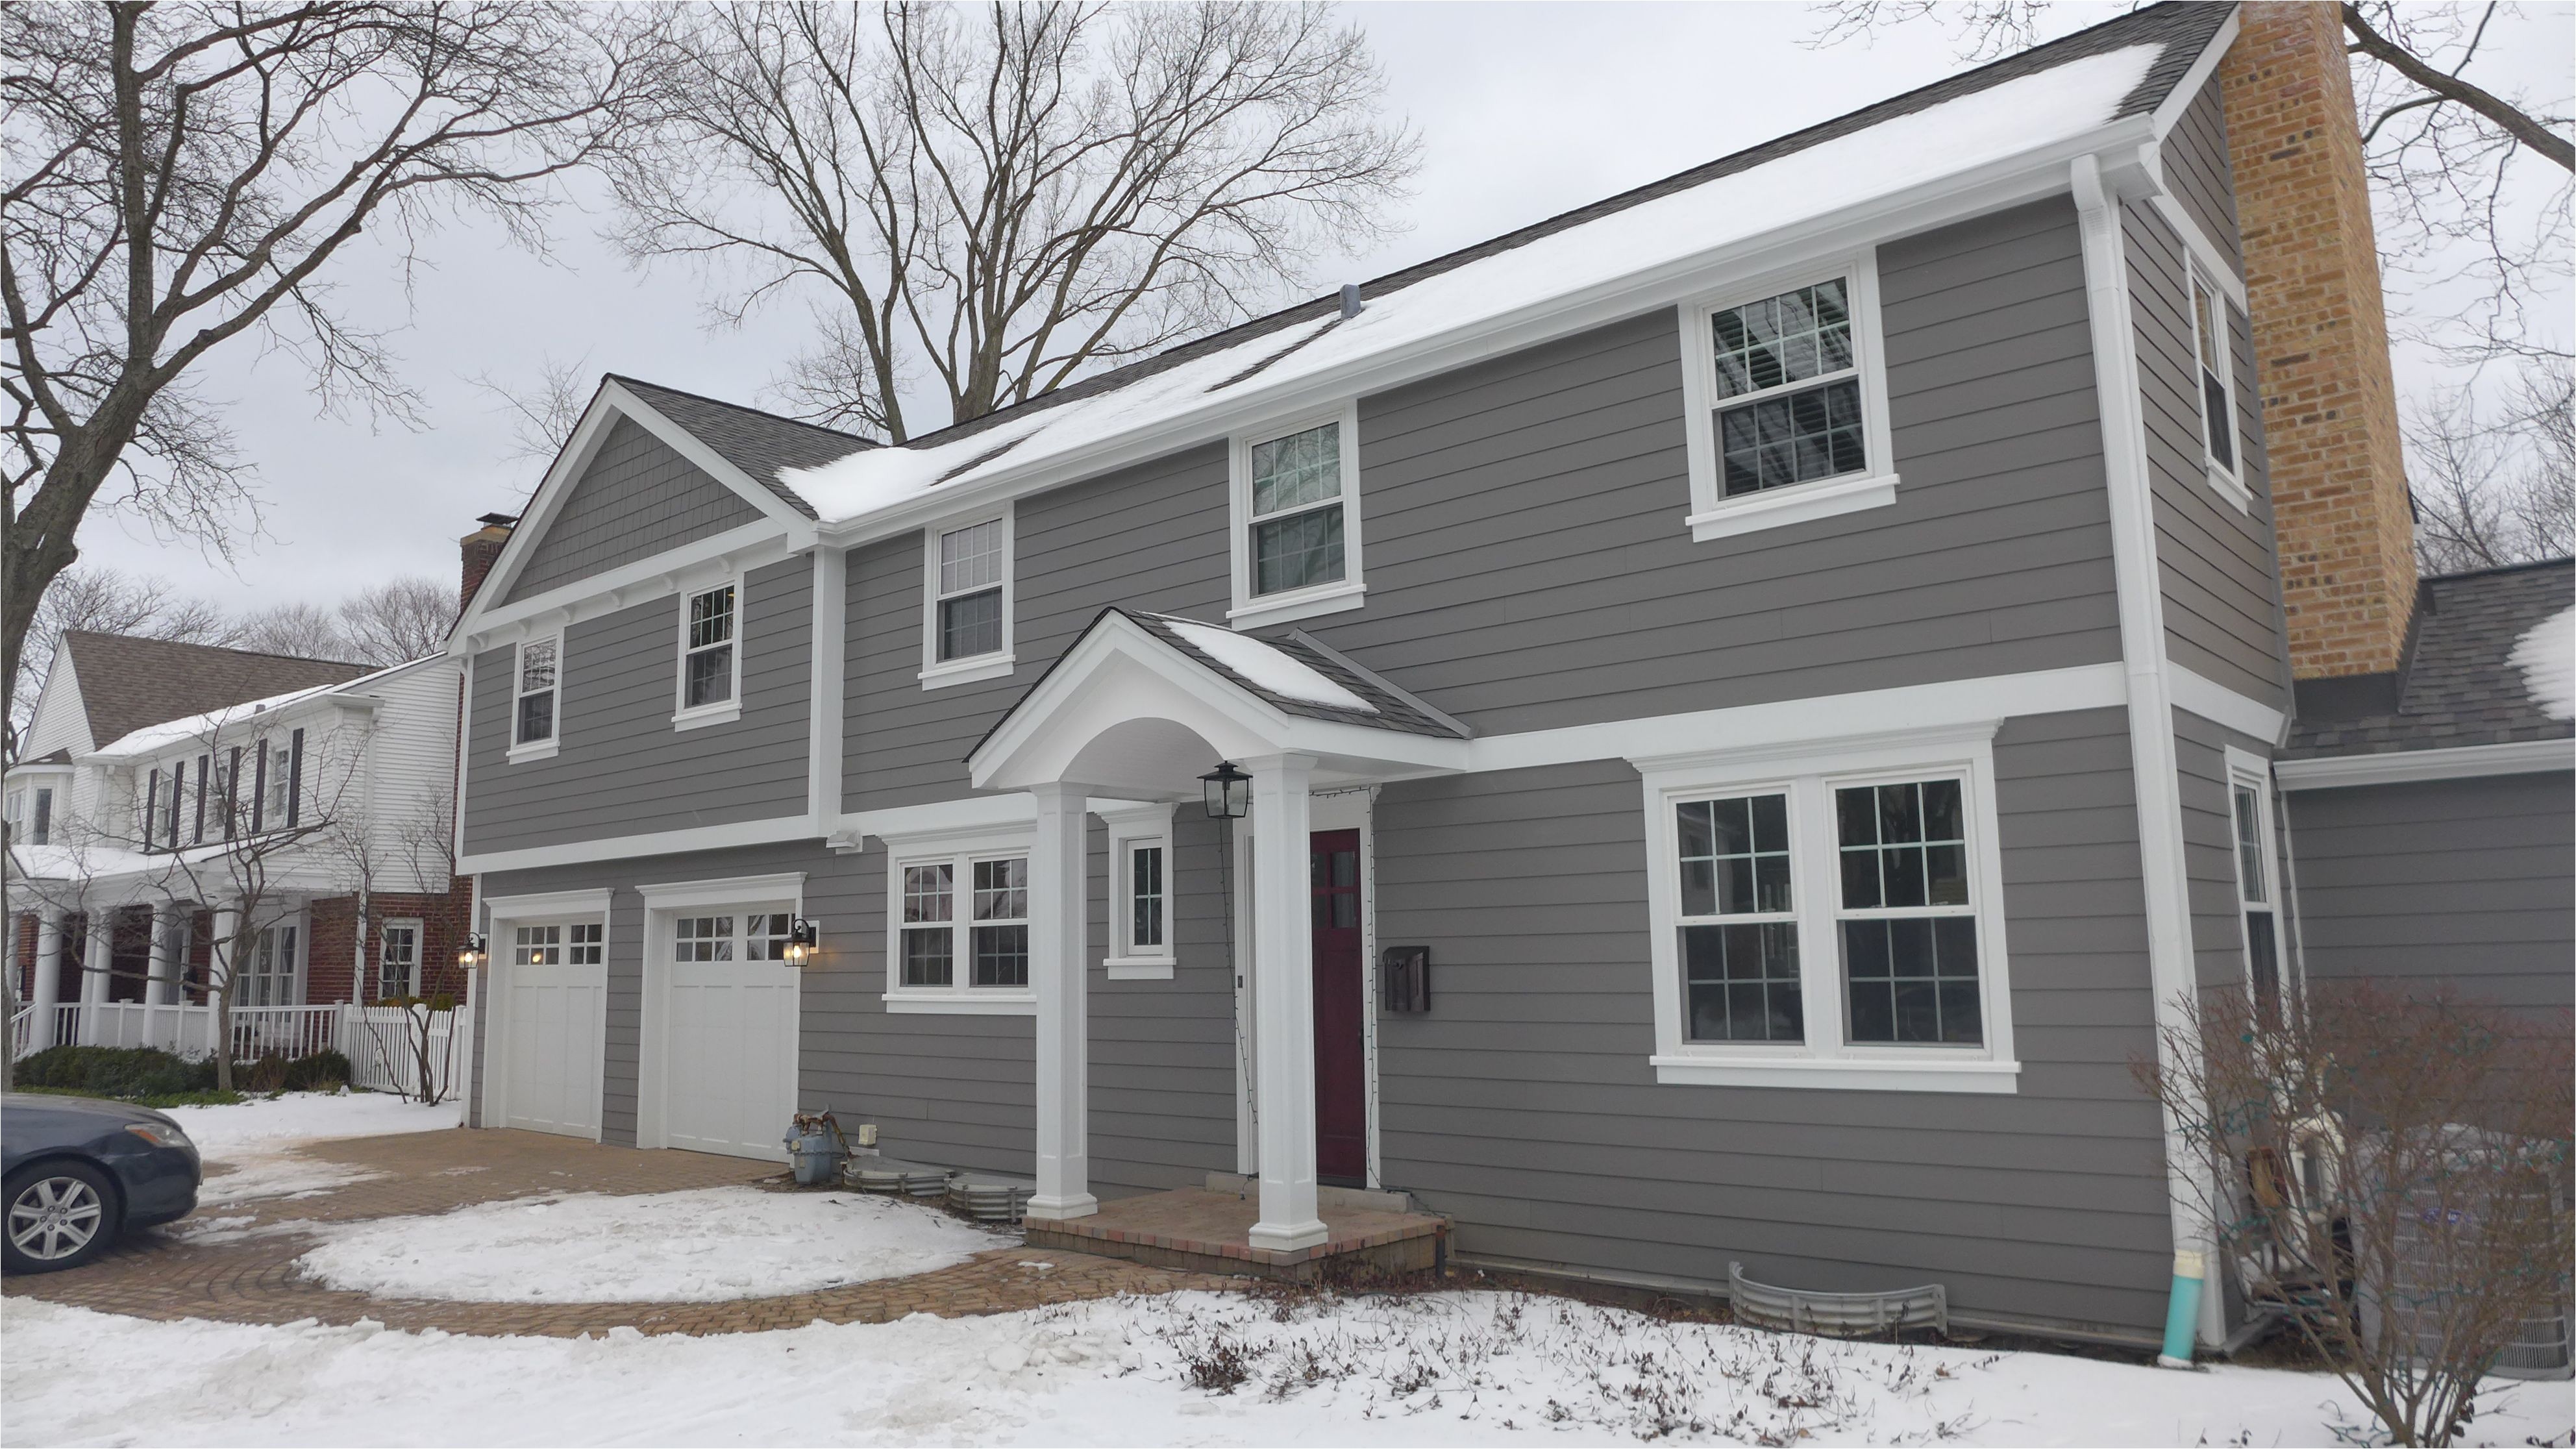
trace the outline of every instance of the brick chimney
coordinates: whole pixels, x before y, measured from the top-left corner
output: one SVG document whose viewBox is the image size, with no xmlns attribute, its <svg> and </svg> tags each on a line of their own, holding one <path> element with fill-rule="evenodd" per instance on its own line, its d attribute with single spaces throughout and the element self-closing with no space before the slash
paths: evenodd
<svg viewBox="0 0 2576 1449">
<path fill-rule="evenodd" d="M 2413 533 L 2359 125 L 2337 5 L 2309 0 L 2247 0 L 2238 9 L 2240 32 L 2218 71 L 2237 200 L 2294 675 L 2301 679 L 2391 673 L 2400 665 L 2416 592 Z"/>
<path fill-rule="evenodd" d="M 460 611 L 470 607 L 481 586 L 506 544 L 517 521 L 516 516 L 492 513 L 480 516 L 478 521 L 484 526 L 461 540 L 462 565 Z"/>
</svg>

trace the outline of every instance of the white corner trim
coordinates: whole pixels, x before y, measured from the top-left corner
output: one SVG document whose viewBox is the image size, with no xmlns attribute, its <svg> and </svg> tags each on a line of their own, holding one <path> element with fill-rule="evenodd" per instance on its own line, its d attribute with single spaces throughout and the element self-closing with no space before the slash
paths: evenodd
<svg viewBox="0 0 2576 1449">
<path fill-rule="evenodd" d="M 2576 770 L 2576 739 L 2558 739 L 2279 761 L 2273 767 L 2279 788 L 2287 792 Z"/>
<path fill-rule="evenodd" d="M 738 699 L 677 711 L 671 716 L 675 732 L 696 729 L 735 721 L 740 718 L 741 705 Z"/>
<path fill-rule="evenodd" d="M 1848 1059 L 1832 1060 L 1723 1061 L 1686 1055 L 1657 1055 L 1650 1058 L 1658 1084 L 1774 1088 L 2000 1094 L 2017 1094 L 2020 1065 L 2017 1061 L 1927 1062 L 1873 1062 Z"/>
<path fill-rule="evenodd" d="M 1363 584 L 1347 580 L 1287 595 L 1264 599 L 1229 609 L 1226 616 L 1229 626 L 1238 630 L 1264 627 L 1358 609 L 1365 605 L 1366 590 Z"/>
<path fill-rule="evenodd" d="M 1008 649 L 998 654 L 989 654 L 927 666 L 915 674 L 923 690 L 928 690 L 1010 676 L 1015 670 L 1015 654 Z"/>
<path fill-rule="evenodd" d="M 2288 721 L 2287 713 L 2213 681 L 2187 667 L 2167 661 L 2168 681 L 2174 706 L 2243 735 L 2277 745 L 2282 740 Z"/>
<path fill-rule="evenodd" d="M 837 816 L 843 803 L 846 691 L 847 553 L 839 548 L 818 547 L 815 551 L 809 603 L 813 644 L 813 678 L 809 694 L 809 743 L 808 814 L 818 821 Z"/>
<path fill-rule="evenodd" d="M 989 992 L 973 996 L 950 994 L 909 994 L 887 991 L 881 997 L 889 1014 L 996 1016 L 1036 1016 L 1037 1002 L 1033 992 Z"/>
<path fill-rule="evenodd" d="M 521 920 L 550 916 L 605 916 L 611 908 L 612 890 L 601 888 L 487 897 L 481 902 L 493 921 Z"/>
<path fill-rule="evenodd" d="M 804 871 L 635 886 L 649 910 L 786 901 L 798 904 L 800 913 L 805 875 Z"/>
<path fill-rule="evenodd" d="M 1895 504 L 1899 477 L 1895 474 L 1822 481 L 1758 493 L 1723 502 L 1710 512 L 1692 514 L 1685 519 L 1695 541 L 1704 542 L 1891 505 Z"/>
<path fill-rule="evenodd" d="M 1174 961 L 1167 957 L 1109 957 L 1102 960 L 1109 980 L 1171 980 L 1174 974 Z"/>
<path fill-rule="evenodd" d="M 805 840 L 820 840 L 823 833 L 809 816 L 799 814 L 727 825 L 693 827 L 669 831 L 572 841 L 549 845 L 462 854 L 455 869 L 461 875 L 523 870 L 648 856 Z"/>
</svg>

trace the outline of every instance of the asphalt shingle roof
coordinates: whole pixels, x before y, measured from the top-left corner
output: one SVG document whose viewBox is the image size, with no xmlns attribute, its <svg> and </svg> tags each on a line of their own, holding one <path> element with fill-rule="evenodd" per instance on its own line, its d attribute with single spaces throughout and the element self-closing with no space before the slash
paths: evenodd
<svg viewBox="0 0 2576 1449">
<path fill-rule="evenodd" d="M 349 681 L 372 671 L 372 665 L 304 658 L 90 631 L 65 631 L 60 648 L 70 651 L 95 746 L 102 747 L 145 727 L 300 690 Z"/>
<path fill-rule="evenodd" d="M 640 395 L 647 403 L 805 516 L 816 516 L 812 506 L 780 480 L 784 471 L 818 466 L 878 445 L 875 440 L 611 373 L 619 383 Z"/>
<path fill-rule="evenodd" d="M 2576 561 L 2562 560 L 2425 579 L 2420 584 L 2414 641 L 2396 687 L 2396 705 L 2337 718 L 2302 717 L 2295 722 L 2282 758 L 2345 756 L 2576 737 L 2576 722 L 2551 718 L 2533 698 L 2512 656 L 2521 639 L 2544 620 L 2576 604 Z"/>
<path fill-rule="evenodd" d="M 1283 713 L 1299 717 L 1448 739 L 1467 738 L 1467 732 L 1456 722 L 1434 712 L 1396 686 L 1299 633 L 1256 641 L 1303 664 L 1367 702 L 1375 712 L 1349 709 L 1280 694 L 1191 643 L 1173 624 L 1201 622 L 1139 611 L 1114 608 L 1105 612 L 1119 614 L 1207 669 Z"/>
</svg>

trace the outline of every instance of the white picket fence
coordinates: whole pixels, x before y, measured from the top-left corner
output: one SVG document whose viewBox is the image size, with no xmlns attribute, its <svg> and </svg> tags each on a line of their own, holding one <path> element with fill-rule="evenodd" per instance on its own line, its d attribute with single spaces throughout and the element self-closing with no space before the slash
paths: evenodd
<svg viewBox="0 0 2576 1449">
<path fill-rule="evenodd" d="M 421 1065 L 412 1045 L 413 1024 L 402 1008 L 326 1004 L 283 1007 L 237 1007 L 232 1011 L 230 1038 L 236 1062 L 274 1055 L 294 1058 L 336 1049 L 350 1060 L 352 1087 L 417 1095 Z M 56 1006 L 52 1042 L 115 1047 L 151 1047 L 195 1060 L 210 1055 L 217 1031 L 212 1006 L 96 1003 Z M 466 1007 L 429 1017 L 430 1069 L 446 1098 L 460 1091 L 471 1062 L 471 1014 Z M 11 1051 L 21 1059 L 34 1049 L 34 1006 L 21 1008 L 12 1020 Z"/>
</svg>

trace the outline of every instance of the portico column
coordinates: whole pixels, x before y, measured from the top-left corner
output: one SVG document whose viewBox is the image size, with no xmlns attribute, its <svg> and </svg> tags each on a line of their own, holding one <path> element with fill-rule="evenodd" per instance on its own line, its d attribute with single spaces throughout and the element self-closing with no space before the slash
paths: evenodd
<svg viewBox="0 0 2576 1449">
<path fill-rule="evenodd" d="M 1316 1209 L 1316 1140 L 1308 779 L 1314 760 L 1303 755 L 1280 755 L 1244 760 L 1253 778 L 1253 881 L 1256 1080 L 1260 1176 L 1260 1213 L 1248 1237 L 1253 1247 L 1287 1251 L 1320 1244 L 1327 1235 Z"/>
<path fill-rule="evenodd" d="M 209 971 L 206 986 L 208 1006 L 213 1007 L 217 995 L 232 979 L 234 937 L 241 927 L 242 909 L 238 901 L 217 905 L 213 912 L 213 932 Z"/>
<path fill-rule="evenodd" d="M 164 902 L 153 905 L 148 971 L 145 1000 L 149 1007 L 167 1006 L 173 999 L 177 972 L 172 938 L 177 925 L 184 917 L 176 904 Z"/>
<path fill-rule="evenodd" d="M 106 1002 L 113 959 L 115 910 L 92 907 L 88 910 L 84 944 L 84 959 L 81 983 L 78 1041 L 85 1045 L 96 1044 L 101 1013 L 99 1008 Z"/>
<path fill-rule="evenodd" d="M 55 1025 L 59 1000 L 59 984 L 64 944 L 64 910 L 58 905 L 45 905 L 40 912 L 35 974 L 31 992 L 30 1051 L 39 1051 L 56 1044 Z"/>
<path fill-rule="evenodd" d="M 1034 787 L 1036 822 L 1030 858 L 1028 914 L 1030 935 L 1029 965 L 1036 998 L 1035 1094 L 1037 1188 L 1025 1211 L 1030 1219 L 1057 1220 L 1088 1216 L 1099 1209 L 1087 1186 L 1087 932 L 1086 789 L 1058 782 Z"/>
</svg>

